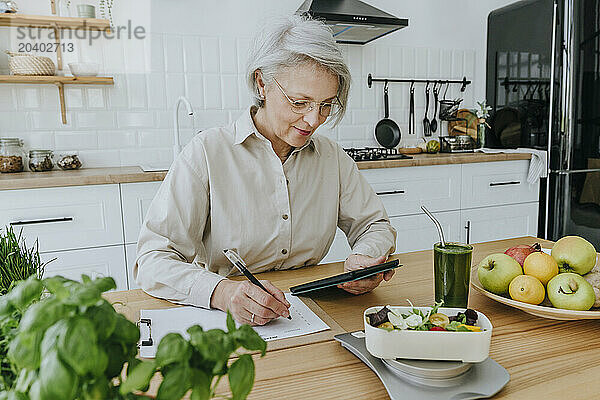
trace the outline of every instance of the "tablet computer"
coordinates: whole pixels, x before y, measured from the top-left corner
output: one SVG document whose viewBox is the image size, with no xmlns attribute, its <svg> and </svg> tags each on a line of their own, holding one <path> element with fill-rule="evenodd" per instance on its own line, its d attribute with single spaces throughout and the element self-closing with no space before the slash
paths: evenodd
<svg viewBox="0 0 600 400">
<path fill-rule="evenodd" d="M 312 291 L 313 291 L 328 287 L 335 286 L 342 283 L 362 279 L 374 275 L 378 273 L 387 271 L 401 266 L 398 260 L 393 260 L 385 263 L 351 271 L 330 277 L 310 282 L 289 288 L 292 295 L 297 295 Z"/>
</svg>

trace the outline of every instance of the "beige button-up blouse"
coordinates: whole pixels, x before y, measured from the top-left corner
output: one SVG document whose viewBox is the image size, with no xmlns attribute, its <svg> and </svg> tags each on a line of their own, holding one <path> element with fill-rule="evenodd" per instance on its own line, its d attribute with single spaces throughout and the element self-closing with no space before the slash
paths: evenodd
<svg viewBox="0 0 600 400">
<path fill-rule="evenodd" d="M 301 148 L 296 148 L 283 164 L 272 148 L 270 141 L 258 132 L 251 117 L 252 106 L 236 121 L 226 127 L 209 129 L 195 136 L 172 165 L 150 206 L 140 232 L 134 278 L 148 294 L 175 302 L 209 308 L 212 292 L 220 280 L 238 273 L 221 252 L 226 248 L 235 248 L 253 273 L 271 270 L 289 269 L 318 264 L 328 252 L 338 226 L 345 232 L 354 253 L 376 257 L 394 252 L 396 232 L 391 226 L 382 203 L 358 170 L 356 165 L 337 143 L 316 134 Z"/>
</svg>

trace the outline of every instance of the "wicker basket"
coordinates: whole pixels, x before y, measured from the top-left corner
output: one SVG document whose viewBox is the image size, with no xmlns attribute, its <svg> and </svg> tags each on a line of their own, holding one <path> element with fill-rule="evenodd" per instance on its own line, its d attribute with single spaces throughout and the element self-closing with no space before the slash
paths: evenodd
<svg viewBox="0 0 600 400">
<path fill-rule="evenodd" d="M 7 51 L 5 52 L 9 55 L 9 59 L 8 63 L 10 71 L 13 75 L 42 76 L 51 76 L 55 75 L 56 66 L 51 59 L 47 57 L 35 56 L 31 54 L 24 54 Z"/>
</svg>

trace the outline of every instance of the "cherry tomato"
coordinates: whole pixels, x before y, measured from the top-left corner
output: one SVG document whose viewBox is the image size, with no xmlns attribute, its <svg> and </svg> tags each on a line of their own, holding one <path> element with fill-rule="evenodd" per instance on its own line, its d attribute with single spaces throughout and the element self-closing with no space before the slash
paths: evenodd
<svg viewBox="0 0 600 400">
<path fill-rule="evenodd" d="M 434 327 L 430 328 L 430 331 L 445 331 L 445 329 L 441 327 L 437 326 L 432 326 Z"/>
</svg>

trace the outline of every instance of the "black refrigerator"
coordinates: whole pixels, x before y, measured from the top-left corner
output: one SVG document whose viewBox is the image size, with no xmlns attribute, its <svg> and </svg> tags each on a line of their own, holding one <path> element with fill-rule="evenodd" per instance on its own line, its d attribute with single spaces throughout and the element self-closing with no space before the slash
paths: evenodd
<svg viewBox="0 0 600 400">
<path fill-rule="evenodd" d="M 538 236 L 553 240 L 568 235 L 580 235 L 600 249 L 600 0 L 524 0 L 490 12 L 488 20 L 486 83 L 486 100 L 492 108 L 489 128 L 486 133 L 486 146 L 500 148 L 526 147 L 548 151 L 548 179 L 542 179 L 541 186 Z"/>
</svg>

